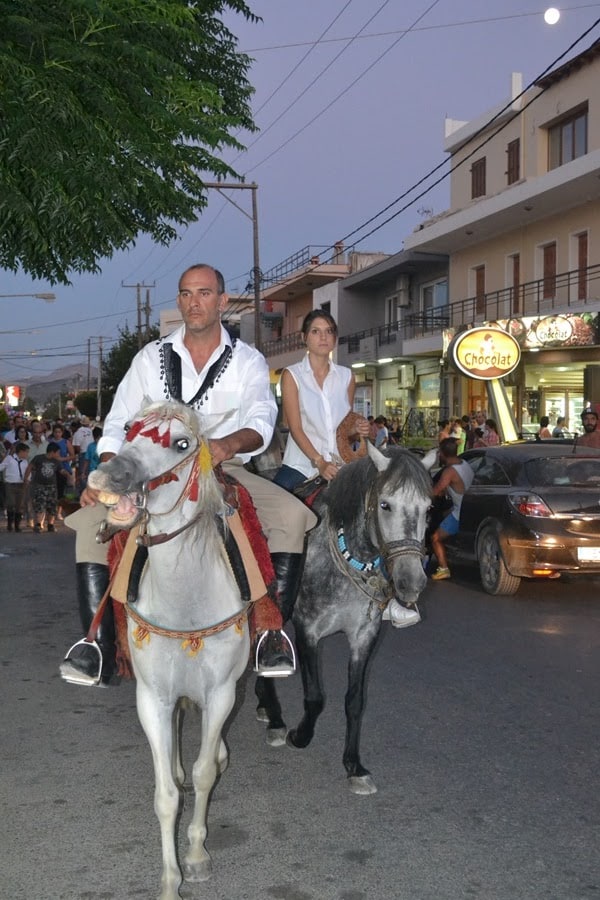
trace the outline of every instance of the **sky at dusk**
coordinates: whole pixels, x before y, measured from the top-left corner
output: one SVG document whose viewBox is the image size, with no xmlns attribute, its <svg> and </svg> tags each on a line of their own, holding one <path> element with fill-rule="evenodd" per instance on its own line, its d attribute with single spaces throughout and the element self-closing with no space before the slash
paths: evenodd
<svg viewBox="0 0 600 900">
<path fill-rule="evenodd" d="M 248 150 L 226 157 L 238 173 L 257 185 L 261 269 L 265 271 L 307 245 L 328 247 L 340 239 L 359 250 L 395 253 L 402 249 L 403 239 L 424 219 L 449 207 L 448 179 L 419 199 L 415 197 L 449 168 L 442 168 L 416 191 L 411 188 L 443 161 L 444 117 L 469 121 L 509 98 L 511 72 L 522 72 L 524 87 L 540 75 L 591 27 L 589 34 L 563 57 L 559 64 L 587 48 L 600 34 L 600 3 L 560 5 L 561 17 L 555 26 L 545 24 L 543 14 L 547 6 L 531 0 L 361 0 L 247 0 L 262 22 L 252 24 L 236 16 L 226 21 L 239 40 L 239 48 L 255 59 L 249 77 L 255 89 L 253 108 L 259 133 L 237 135 Z M 87 359 L 88 337 L 95 352 L 100 336 L 107 350 L 118 336 L 118 327 L 136 328 L 136 289 L 122 286 L 143 282 L 151 289 L 152 321 L 157 323 L 161 309 L 174 307 L 178 274 L 190 264 L 206 261 L 223 271 L 230 293 L 243 293 L 248 286 L 253 260 L 251 220 L 212 190 L 202 219 L 181 232 L 177 241 L 165 249 L 141 237 L 134 248 L 103 261 L 101 275 L 72 276 L 72 287 L 35 282 L 25 274 L 0 273 L 0 384 L 17 383 Z M 55 303 L 1 295 L 54 291 Z M 251 214 L 251 191 L 234 191 L 229 196 Z"/>
</svg>

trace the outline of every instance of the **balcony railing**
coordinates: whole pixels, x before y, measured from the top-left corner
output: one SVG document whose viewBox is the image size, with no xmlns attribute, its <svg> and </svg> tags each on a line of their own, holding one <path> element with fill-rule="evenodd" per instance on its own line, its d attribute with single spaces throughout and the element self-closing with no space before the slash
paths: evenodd
<svg viewBox="0 0 600 900">
<path fill-rule="evenodd" d="M 445 327 L 466 325 L 480 321 L 492 322 L 501 319 L 546 315 L 593 304 L 597 307 L 600 303 L 600 264 L 525 283 L 517 288 L 509 288 L 450 303 L 447 307 L 429 312 L 404 314 L 400 322 L 381 325 L 339 337 L 339 346 L 347 345 L 347 354 L 359 354 L 362 340 L 375 336 L 377 347 L 387 347 L 391 352 L 382 355 L 402 356 L 402 342 L 440 334 Z M 303 345 L 301 332 L 297 331 L 276 341 L 265 342 L 263 350 L 266 356 L 288 351 L 301 349 Z"/>
<path fill-rule="evenodd" d="M 326 245 L 308 245 L 267 271 L 261 274 L 261 283 L 264 289 L 283 280 L 291 274 L 312 264 L 317 266 L 320 261 L 320 253 L 324 250 L 332 250 Z"/>
<path fill-rule="evenodd" d="M 450 323 L 453 327 L 479 321 L 495 321 L 501 319 L 539 316 L 567 310 L 571 307 L 580 307 L 591 303 L 598 304 L 600 297 L 600 264 L 555 275 L 547 275 L 543 278 L 523 284 L 517 287 L 505 289 L 458 301 L 449 303 Z"/>
</svg>

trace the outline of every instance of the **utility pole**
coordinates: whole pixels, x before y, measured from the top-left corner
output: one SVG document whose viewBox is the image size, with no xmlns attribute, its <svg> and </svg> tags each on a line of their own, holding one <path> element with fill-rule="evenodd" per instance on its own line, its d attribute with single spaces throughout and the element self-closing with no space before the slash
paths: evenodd
<svg viewBox="0 0 600 900">
<path fill-rule="evenodd" d="M 86 388 L 89 392 L 91 381 L 91 339 L 92 338 L 88 337 L 87 342 L 87 384 Z"/>
<path fill-rule="evenodd" d="M 98 339 L 99 343 L 98 347 L 99 359 L 97 381 L 97 402 L 96 417 L 97 421 L 100 421 L 102 416 L 101 411 L 101 396 L 102 374 L 102 365 L 103 343 L 103 339 L 100 335 Z"/>
<path fill-rule="evenodd" d="M 150 304 L 150 288 L 155 288 L 155 281 L 150 286 L 143 283 L 130 284 L 126 284 L 122 282 L 121 286 L 127 288 L 134 288 L 136 292 L 137 326 L 137 335 L 138 349 L 141 349 L 143 345 L 142 314 L 142 289 L 146 289 L 146 302 L 144 307 L 146 318 L 146 329 L 145 334 L 147 335 L 149 328 Z"/>
<path fill-rule="evenodd" d="M 245 216 L 252 221 L 253 227 L 253 269 L 252 269 L 254 293 L 255 327 L 255 348 L 261 350 L 260 313 L 260 289 L 261 275 L 259 257 L 259 241 L 257 203 L 257 194 L 258 184 L 254 183 L 244 184 L 246 183 L 204 182 L 204 187 L 216 190 Z M 245 210 L 224 193 L 222 189 L 233 190 L 252 190 L 252 215 L 248 214 Z"/>
</svg>

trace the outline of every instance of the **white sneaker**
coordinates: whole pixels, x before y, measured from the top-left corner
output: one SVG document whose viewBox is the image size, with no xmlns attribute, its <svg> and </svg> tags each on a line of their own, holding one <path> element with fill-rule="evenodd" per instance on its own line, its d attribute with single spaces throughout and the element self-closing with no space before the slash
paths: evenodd
<svg viewBox="0 0 600 900">
<path fill-rule="evenodd" d="M 410 626 L 416 624 L 422 620 L 416 607 L 409 609 L 403 606 L 394 598 L 392 598 L 385 609 L 382 615 L 382 620 L 389 620 L 394 628 L 401 628 Z"/>
</svg>

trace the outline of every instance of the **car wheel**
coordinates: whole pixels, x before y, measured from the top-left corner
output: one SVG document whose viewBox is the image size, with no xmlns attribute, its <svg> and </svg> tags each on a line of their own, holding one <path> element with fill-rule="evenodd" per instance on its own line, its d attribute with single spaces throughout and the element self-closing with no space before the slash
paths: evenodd
<svg viewBox="0 0 600 900">
<path fill-rule="evenodd" d="M 484 590 L 491 595 L 512 595 L 516 593 L 521 583 L 521 578 L 510 574 L 507 569 L 502 558 L 497 534 L 494 528 L 488 526 L 482 532 L 478 540 L 477 549 L 477 555 L 481 581 Z"/>
</svg>

